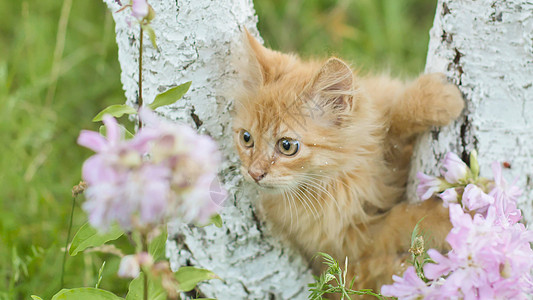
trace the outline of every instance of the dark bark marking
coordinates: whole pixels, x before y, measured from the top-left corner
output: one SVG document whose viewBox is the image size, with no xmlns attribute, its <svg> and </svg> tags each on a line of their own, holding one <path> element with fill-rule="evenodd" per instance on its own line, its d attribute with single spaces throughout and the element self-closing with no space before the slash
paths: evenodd
<svg viewBox="0 0 533 300">
<path fill-rule="evenodd" d="M 256 227 L 260 234 L 261 240 L 265 239 L 264 238 L 264 234 L 262 228 L 262 223 L 260 219 L 258 217 L 256 213 L 254 208 L 252 206 L 252 218 L 254 222 L 256 225 Z"/>
<path fill-rule="evenodd" d="M 198 129 L 203 125 L 203 121 L 201 121 L 199 117 L 195 113 L 195 108 L 196 107 L 192 106 L 190 115 L 193 120 L 195 124 L 197 129 Z"/>
<path fill-rule="evenodd" d="M 453 34 L 450 34 L 443 30 L 443 32 L 441 36 L 441 41 L 444 42 L 448 43 L 449 44 L 453 42 Z"/>
<path fill-rule="evenodd" d="M 452 62 L 448 65 L 448 69 L 449 71 L 454 70 L 457 72 L 458 84 L 459 85 L 461 85 L 462 81 L 461 79 L 463 72 L 464 74 L 463 69 L 460 63 L 460 61 L 463 56 L 463 54 L 456 48 L 454 48 L 455 54 Z"/>
<path fill-rule="evenodd" d="M 449 8 L 446 3 L 447 2 L 443 2 L 443 10 L 442 15 L 444 16 L 451 13 L 450 9 Z"/>
<path fill-rule="evenodd" d="M 501 12 L 495 13 L 497 12 L 493 12 L 490 17 L 491 17 L 491 21 L 494 22 L 500 22 L 502 21 L 502 17 L 503 13 Z"/>
</svg>

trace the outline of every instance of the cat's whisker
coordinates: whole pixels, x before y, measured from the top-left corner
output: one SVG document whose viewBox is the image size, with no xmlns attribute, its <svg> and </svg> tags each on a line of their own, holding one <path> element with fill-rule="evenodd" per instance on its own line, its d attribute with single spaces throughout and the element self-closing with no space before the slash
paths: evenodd
<svg viewBox="0 0 533 300">
<path fill-rule="evenodd" d="M 319 197 L 319 193 L 316 189 L 313 193 L 308 194 L 319 204 L 321 211 L 324 211 L 324 208 L 322 204 L 323 201 L 320 201 Z M 307 186 L 312 189 L 316 187 L 313 186 Z M 329 206 L 332 205 L 328 202 L 325 203 Z"/>
<path fill-rule="evenodd" d="M 318 179 L 304 176 L 304 180 L 308 180 L 312 182 L 314 182 L 313 185 L 313 186 L 322 190 L 332 201 L 336 206 L 339 213 L 341 212 L 340 206 L 339 205 L 336 199 L 325 187 L 320 184 L 323 182 Z"/>
<path fill-rule="evenodd" d="M 324 202 L 318 199 L 321 193 L 318 189 L 320 189 L 324 192 L 326 192 L 323 187 L 318 184 L 319 183 L 314 182 L 307 178 L 304 178 L 301 182 L 301 184 L 306 186 L 306 187 L 310 189 L 310 194 L 316 201 L 322 210 L 325 208 L 322 206 L 322 202 Z M 325 202 L 328 206 L 331 205 L 329 202 Z"/>
<path fill-rule="evenodd" d="M 316 219 L 318 219 L 320 214 L 316 208 L 312 200 L 310 199 L 305 191 L 301 191 L 301 194 L 309 201 L 305 201 L 307 204 L 308 202 L 308 208 L 311 205 L 314 211 L 315 220 Z M 311 208 L 310 209 L 311 211 Z"/>
<path fill-rule="evenodd" d="M 311 189 L 310 192 L 310 194 L 320 206 L 321 210 L 325 209 L 324 208 L 321 201 L 318 198 L 319 191 L 315 189 L 318 187 L 319 188 L 323 188 L 317 184 L 319 183 L 317 183 L 313 181 L 309 178 L 303 178 L 303 179 L 301 182 L 302 184 Z M 327 202 L 326 204 L 330 205 L 331 204 Z M 315 193 L 313 193 L 313 188 L 314 190 Z M 316 192 L 316 196 L 315 194 Z"/>
<path fill-rule="evenodd" d="M 311 178 L 320 183 L 323 182 L 323 178 L 331 180 L 332 182 L 331 181 L 332 188 L 334 188 L 334 184 L 339 183 L 343 185 L 347 188 L 348 191 L 352 190 L 351 189 L 347 184 L 340 180 L 331 176 L 322 175 L 314 174 L 308 174 L 303 176 L 306 178 Z M 319 186 L 323 188 L 321 189 L 324 190 L 336 203 L 336 199 L 332 196 L 330 192 L 320 184 Z M 320 178 L 315 178 L 315 177 L 319 177 Z"/>
<path fill-rule="evenodd" d="M 321 194 L 325 194 L 327 195 L 328 193 L 324 188 L 320 186 L 315 183 L 309 181 L 304 183 L 306 187 L 310 189 L 310 194 L 320 206 L 320 207 L 323 212 L 324 208 L 321 202 L 325 202 L 319 199 Z M 325 201 L 328 207 L 332 206 L 331 205 L 330 201 Z M 336 204 L 335 199 L 330 196 L 329 196 L 335 204 Z M 322 190 L 322 193 L 319 191 Z M 338 204 L 337 207 L 338 209 Z"/>
<path fill-rule="evenodd" d="M 287 193 L 285 192 L 287 191 L 283 191 L 285 203 L 284 203 L 286 208 L 287 205 L 288 203 L 290 215 L 290 227 L 289 232 L 292 233 L 293 223 L 293 218 L 292 205 Z M 290 193 L 289 191 L 288 193 Z M 292 198 L 292 195 L 291 196 Z"/>
<path fill-rule="evenodd" d="M 296 205 L 296 200 L 294 198 L 294 191 L 293 189 L 289 187 L 290 192 L 291 202 L 294 204 L 296 217 L 296 223 L 299 223 L 299 216 Z M 291 233 L 292 231 L 292 216 L 292 212 L 291 215 Z"/>
<path fill-rule="evenodd" d="M 310 205 L 308 204 L 306 200 L 301 197 L 305 195 L 300 189 L 297 189 L 295 190 L 297 198 L 300 202 L 300 203 L 304 205 L 306 210 L 308 210 L 310 214 L 312 214 L 316 217 L 317 217 L 313 212 Z"/>
<path fill-rule="evenodd" d="M 309 176 L 323 178 L 328 179 L 334 182 L 339 183 L 346 187 L 346 188 L 351 189 L 351 187 L 344 182 L 340 180 L 339 179 L 329 175 L 321 174 L 316 174 L 313 173 L 309 174 L 305 174 L 305 176 Z"/>
</svg>

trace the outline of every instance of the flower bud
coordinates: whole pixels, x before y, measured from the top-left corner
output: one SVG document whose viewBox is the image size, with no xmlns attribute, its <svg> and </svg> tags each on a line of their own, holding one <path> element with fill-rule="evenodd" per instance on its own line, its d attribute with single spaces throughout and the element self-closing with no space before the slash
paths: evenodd
<svg viewBox="0 0 533 300">
<path fill-rule="evenodd" d="M 469 169 L 467 165 L 454 153 L 448 152 L 445 157 L 443 164 L 443 169 L 441 172 L 442 176 L 444 176 L 445 180 L 450 183 L 459 183 L 465 180 L 469 174 Z"/>
<path fill-rule="evenodd" d="M 145 18 L 149 13 L 149 6 L 146 0 L 132 0 L 132 15 L 139 20 Z"/>
<path fill-rule="evenodd" d="M 424 240 L 423 236 L 418 236 L 414 239 L 412 247 L 409 250 L 409 252 L 416 256 L 419 256 L 423 254 L 424 252 Z"/>
<path fill-rule="evenodd" d="M 449 207 L 447 206 L 451 203 L 457 203 L 458 201 L 458 194 L 455 188 L 451 188 L 447 189 L 438 196 L 442 199 L 444 203 L 443 202 L 444 207 Z"/>
<path fill-rule="evenodd" d="M 470 155 L 470 168 L 472 172 L 474 179 L 475 181 L 478 177 L 480 172 L 480 169 L 477 157 L 477 151 L 475 150 L 473 150 Z"/>
<path fill-rule="evenodd" d="M 154 263 L 153 257 L 148 253 L 146 252 L 141 252 L 136 255 L 138 263 L 142 266 L 145 267 L 151 268 Z"/>
<path fill-rule="evenodd" d="M 118 276 L 124 278 L 134 278 L 138 276 L 140 272 L 140 267 L 139 262 L 136 255 L 127 255 L 122 258 L 122 259 L 120 263 L 118 272 Z"/>
</svg>

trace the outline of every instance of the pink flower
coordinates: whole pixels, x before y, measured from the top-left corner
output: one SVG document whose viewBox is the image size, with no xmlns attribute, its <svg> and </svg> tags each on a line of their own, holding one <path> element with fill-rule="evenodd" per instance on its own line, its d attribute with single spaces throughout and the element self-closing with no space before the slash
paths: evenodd
<svg viewBox="0 0 533 300">
<path fill-rule="evenodd" d="M 416 176 L 419 181 L 419 184 L 417 188 L 417 194 L 422 200 L 426 200 L 430 198 L 433 194 L 444 190 L 444 184 L 442 180 L 438 178 L 433 176 L 427 175 L 419 171 Z"/>
<path fill-rule="evenodd" d="M 155 162 L 167 165 L 172 173 L 172 179 L 171 183 L 172 189 L 178 200 L 172 204 L 178 210 L 182 212 L 182 217 L 187 221 L 206 222 L 214 213 L 220 209 L 226 197 L 225 191 L 218 186 L 218 180 L 216 176 L 221 159 L 216 143 L 209 136 L 199 135 L 189 126 L 173 124 L 157 118 L 155 114 L 148 110 L 142 110 L 141 117 L 145 120 L 146 130 L 157 132 L 159 136 L 154 140 L 152 157 Z"/>
<path fill-rule="evenodd" d="M 450 204 L 450 216 L 453 227 L 446 239 L 452 247 L 451 251 L 445 256 L 434 250 L 429 250 L 428 254 L 435 263 L 424 265 L 424 273 L 427 278 L 433 280 L 446 276 L 446 280 L 439 289 L 444 294 L 460 293 L 466 299 L 505 298 L 523 297 L 532 288 L 530 272 L 533 267 L 533 251 L 529 244 L 533 239 L 533 234 L 525 229 L 523 225 L 519 224 L 506 228 L 499 226 L 495 208 L 491 206 L 488 209 L 486 218 L 477 213 L 473 218 L 467 213 L 463 212 L 459 204 Z"/>
<path fill-rule="evenodd" d="M 533 240 L 533 232 L 526 229 L 523 224 L 517 223 L 521 217 L 521 213 L 516 206 L 516 201 L 521 194 L 520 189 L 514 185 L 508 186 L 502 175 L 501 166 L 494 162 L 492 166 L 495 178 L 493 186 L 488 186 L 491 190 L 488 195 L 475 184 L 480 182 L 485 185 L 486 179 L 480 181 L 456 155 L 447 153 L 442 173 L 448 183 L 439 183 L 438 178 L 421 174 L 416 175 L 421 180 L 417 192 L 423 199 L 451 184 L 459 188 L 449 188 L 439 195 L 449 207 L 450 219 L 453 227 L 446 238 L 452 249 L 444 255 L 433 249 L 428 250 L 428 254 L 434 262 L 424 265 L 424 275 L 431 282 L 425 283 L 416 277 L 414 270 L 407 270 L 403 278 L 394 277 L 395 284 L 384 287 L 383 293 L 388 296 L 395 296 L 402 299 L 442 297 L 469 299 L 526 299 L 533 291 L 533 282 L 531 274 L 533 267 L 533 251 L 530 244 Z M 454 203 L 460 197 L 456 192 L 466 184 L 461 201 L 462 205 Z M 478 170 L 477 163 L 474 163 L 474 173 Z M 466 185 L 469 181 L 475 183 Z"/>
<path fill-rule="evenodd" d="M 491 196 L 495 199 L 494 204 L 496 208 L 497 214 L 503 224 L 514 224 L 521 219 L 521 211 L 517 208 L 516 203 L 517 199 L 523 192 L 516 186 L 514 184 L 509 187 L 502 175 L 502 169 L 500 164 L 496 162 L 492 162 L 492 167 L 494 175 L 495 186 L 489 194 Z"/>
<path fill-rule="evenodd" d="M 118 272 L 118 276 L 124 278 L 134 278 L 138 276 L 140 272 L 141 267 L 151 267 L 154 263 L 153 258 L 149 253 L 145 252 L 141 252 L 134 255 L 127 255 L 122 258 L 120 263 Z"/>
<path fill-rule="evenodd" d="M 427 297 L 431 293 L 431 288 L 422 280 L 418 277 L 416 273 L 415 268 L 411 266 L 404 272 L 403 277 L 401 277 L 394 275 L 393 276 L 394 283 L 391 285 L 385 285 L 381 287 L 381 295 L 389 297 L 396 297 L 399 299 L 422 299 Z"/>
<path fill-rule="evenodd" d="M 475 211 L 480 213 L 485 214 L 489 206 L 494 203 L 494 198 L 490 196 L 485 193 L 477 186 L 473 184 L 468 184 L 463 193 L 462 200 L 462 204 L 463 208 L 469 211 Z"/>
<path fill-rule="evenodd" d="M 443 192 L 439 194 L 439 196 L 443 201 L 443 206 L 447 208 L 450 203 L 457 203 L 458 201 L 458 194 L 455 188 L 450 188 L 448 189 L 447 189 Z"/>
<path fill-rule="evenodd" d="M 88 213 L 90 224 L 102 230 L 107 229 L 112 222 L 117 222 L 125 229 L 130 230 L 136 228 L 152 228 L 170 218 L 181 218 L 188 222 L 204 222 L 220 209 L 226 195 L 224 190 L 217 186 L 217 193 L 212 194 L 212 183 L 217 182 L 216 175 L 221 158 L 216 145 L 209 137 L 198 135 L 191 127 L 160 121 L 150 112 L 142 112 L 141 117 L 148 114 L 147 121 L 154 120 L 155 127 L 142 128 L 131 140 L 124 140 L 120 132 L 120 128 L 114 119 L 108 116 L 104 117 L 108 135 L 107 139 L 95 132 L 82 131 L 78 140 L 79 144 L 98 152 L 84 163 L 82 176 L 88 184 L 86 192 L 87 200 L 82 207 Z"/>
<path fill-rule="evenodd" d="M 136 255 L 126 255 L 121 259 L 118 272 L 118 276 L 124 278 L 134 278 L 138 276 L 140 272 L 140 265 Z"/>
<path fill-rule="evenodd" d="M 448 152 L 445 157 L 443 164 L 443 168 L 441 171 L 442 176 L 444 176 L 445 180 L 450 183 L 458 183 L 464 181 L 471 170 L 468 167 L 456 154 L 452 152 Z"/>
<path fill-rule="evenodd" d="M 147 2 L 147 0 L 132 0 L 132 14 L 135 18 L 140 19 L 142 19 L 146 17 L 149 13 L 149 6 Z"/>
</svg>

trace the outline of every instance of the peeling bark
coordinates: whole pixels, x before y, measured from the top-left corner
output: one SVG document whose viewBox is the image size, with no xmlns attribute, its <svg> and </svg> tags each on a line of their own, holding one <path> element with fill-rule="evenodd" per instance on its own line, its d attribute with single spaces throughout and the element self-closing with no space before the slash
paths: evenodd
<svg viewBox="0 0 533 300">
<path fill-rule="evenodd" d="M 213 270 L 222 280 L 212 280 L 199 286 L 202 295 L 219 299 L 305 299 L 307 294 L 307 284 L 313 280 L 306 262 L 298 254 L 293 252 L 264 230 L 255 215 L 252 204 L 257 195 L 249 188 L 243 187 L 238 169 L 238 158 L 233 148 L 230 118 L 232 99 L 226 97 L 220 92 L 228 88 L 233 75 L 232 60 L 242 35 L 242 27 L 246 27 L 257 36 L 256 25 L 257 21 L 251 0 L 185 0 L 179 1 L 162 0 L 150 2 L 157 14 L 152 24 L 157 36 L 159 51 L 155 50 L 149 42 L 144 44 L 143 71 L 143 98 L 146 104 L 152 102 L 156 94 L 187 81 L 193 81 L 190 90 L 183 99 L 170 107 L 157 109 L 169 119 L 188 123 L 202 133 L 210 135 L 219 143 L 224 159 L 220 177 L 231 196 L 221 214 L 224 223 L 223 228 L 186 226 L 177 221 L 168 225 L 169 239 L 167 246 L 167 254 L 174 270 L 183 265 L 192 265 Z M 121 79 L 128 103 L 135 104 L 137 99 L 137 71 L 139 32 L 136 25 L 128 26 L 126 20 L 129 16 L 128 10 L 114 14 L 122 75 Z M 119 7 L 113 0 L 104 0 L 114 13 Z"/>
<path fill-rule="evenodd" d="M 439 163 L 447 151 L 454 151 L 467 161 L 469 153 L 474 149 L 478 150 L 482 176 L 493 177 L 489 166 L 494 161 L 505 162 L 503 174 L 509 183 L 518 178 L 518 185 L 525 191 L 519 203 L 526 221 L 533 222 L 533 184 L 531 180 L 533 173 L 533 64 L 533 2 L 525 0 L 482 0 L 478 1 L 464 0 L 439 0 L 434 25 L 432 29 L 426 68 L 427 72 L 444 72 L 458 85 L 466 100 L 466 108 L 459 120 L 447 127 L 434 130 L 420 138 L 412 164 L 409 188 L 410 199 L 415 199 L 415 175 L 417 170 L 436 175 Z"/>
</svg>

